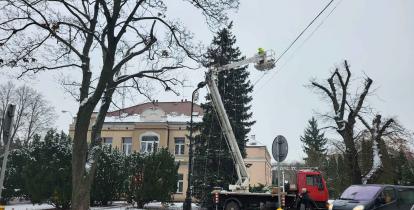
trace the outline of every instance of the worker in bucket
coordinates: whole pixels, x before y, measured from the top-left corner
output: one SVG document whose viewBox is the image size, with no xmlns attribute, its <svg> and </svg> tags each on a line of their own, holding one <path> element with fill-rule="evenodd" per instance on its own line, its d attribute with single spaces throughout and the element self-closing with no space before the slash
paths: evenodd
<svg viewBox="0 0 414 210">
<path fill-rule="evenodd" d="M 261 55 L 265 54 L 265 52 L 264 48 L 258 48 L 258 54 Z"/>
<path fill-rule="evenodd" d="M 265 52 L 264 48 L 258 48 L 258 55 L 261 56 L 265 56 L 266 54 L 266 50 Z M 265 59 L 266 58 L 262 59 L 257 63 L 261 64 L 264 64 L 265 60 Z"/>
</svg>

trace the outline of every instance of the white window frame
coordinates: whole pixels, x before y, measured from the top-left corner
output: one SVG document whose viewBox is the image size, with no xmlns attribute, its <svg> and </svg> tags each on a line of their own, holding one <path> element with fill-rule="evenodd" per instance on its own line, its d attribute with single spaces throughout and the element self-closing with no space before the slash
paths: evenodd
<svg viewBox="0 0 414 210">
<path fill-rule="evenodd" d="M 103 145 L 108 145 L 112 147 L 113 141 L 113 137 L 103 137 L 102 140 Z M 105 141 L 110 140 L 110 143 L 109 143 Z"/>
<path fill-rule="evenodd" d="M 176 193 L 179 194 L 179 193 L 183 193 L 184 187 L 184 175 L 182 174 L 178 174 L 179 178 L 177 182 L 177 189 Z M 181 186 L 181 192 L 180 189 L 180 184 Z"/>
<path fill-rule="evenodd" d="M 177 155 L 184 155 L 185 153 L 185 137 L 175 137 L 174 140 L 175 145 L 174 150 L 174 154 Z M 183 141 L 179 143 L 178 142 L 177 144 L 177 140 Z"/>
<path fill-rule="evenodd" d="M 142 134 L 141 133 L 140 140 L 140 150 L 139 148 L 140 153 L 151 153 L 158 150 L 160 138 L 160 135 L 157 133 L 149 131 L 150 132 L 146 132 Z M 157 140 L 151 141 L 143 141 L 143 138 L 147 136 L 156 137 Z M 146 145 L 145 146 L 145 147 L 142 146 Z"/>
<path fill-rule="evenodd" d="M 124 154 L 126 155 L 130 155 L 132 152 L 132 137 L 122 137 L 122 149 Z M 130 139 L 131 141 L 130 143 L 126 143 L 123 141 L 127 139 Z"/>
</svg>

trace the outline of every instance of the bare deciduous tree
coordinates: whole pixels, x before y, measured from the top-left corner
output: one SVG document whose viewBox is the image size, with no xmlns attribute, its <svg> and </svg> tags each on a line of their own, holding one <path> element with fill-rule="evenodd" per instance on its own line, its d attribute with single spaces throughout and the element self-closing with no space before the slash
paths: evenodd
<svg viewBox="0 0 414 210">
<path fill-rule="evenodd" d="M 90 187 L 96 167 L 96 152 L 99 151 L 101 129 L 107 112 L 111 103 L 112 96 L 118 86 L 128 81 L 140 91 L 143 86 L 139 84 L 144 80 L 151 80 L 158 81 L 167 90 L 172 90 L 171 86 L 177 83 L 176 74 L 167 73 L 174 70 L 186 67 L 188 63 L 186 57 L 196 61 L 199 57 L 191 42 L 192 35 L 173 17 L 167 13 L 167 5 L 170 1 L 156 0 L 114 0 L 79 1 L 71 0 L 40 0 L 36 1 L 22 0 L 6 0 L 0 2 L 0 51 L 3 56 L 0 61 L 1 66 L 21 69 L 20 75 L 39 72 L 38 71 L 64 69 L 81 72 L 81 79 L 73 84 L 79 87 L 79 91 L 76 95 L 80 103 L 75 124 L 75 131 L 73 141 L 72 180 L 73 185 L 71 205 L 72 209 L 79 210 L 89 209 Z M 225 22 L 227 10 L 238 8 L 238 0 L 184 0 L 180 2 L 173 1 L 174 5 L 188 3 L 202 12 L 208 23 L 212 27 Z M 91 143 L 87 142 L 92 112 L 100 104 L 96 122 L 92 122 L 90 139 Z M 126 75 L 119 72 L 127 65 L 135 71 Z M 140 62 L 144 63 L 145 68 L 136 69 Z"/>
<path fill-rule="evenodd" d="M 371 169 L 362 179 L 363 184 L 370 183 L 374 183 L 381 182 L 380 178 L 381 179 L 386 180 L 392 180 L 394 176 L 394 171 L 391 169 L 393 168 L 388 150 L 388 148 L 392 143 L 390 142 L 386 143 L 385 139 L 389 139 L 391 141 L 394 139 L 400 140 L 400 141 L 407 137 L 407 131 L 398 123 L 392 118 L 389 118 L 384 120 L 381 115 L 377 114 L 372 121 L 371 126 L 362 116 L 358 115 L 358 118 L 369 132 L 372 144 L 373 162 Z M 402 141 L 401 143 L 405 145 Z"/>
<path fill-rule="evenodd" d="M 327 84 L 321 84 L 315 81 L 311 82 L 311 86 L 322 92 L 323 95 L 328 98 L 328 101 L 332 104 L 333 111 L 326 115 L 326 116 L 334 121 L 335 125 L 334 127 L 343 140 L 345 145 L 345 154 L 346 162 L 350 170 L 348 174 L 354 184 L 360 184 L 362 176 L 358 161 L 358 154 L 355 142 L 354 129 L 357 118 L 364 106 L 364 102 L 366 97 L 369 92 L 372 83 L 372 79 L 366 78 L 364 83 L 362 92 L 356 95 L 355 97 L 350 95 L 350 84 L 351 72 L 347 61 L 345 59 L 344 66 L 345 70 L 344 73 L 337 68 L 327 80 Z"/>
<path fill-rule="evenodd" d="M 32 101 L 29 105 L 27 109 L 26 121 L 25 125 L 22 130 L 25 135 L 21 137 L 24 141 L 25 145 L 32 139 L 35 134 L 42 133 L 50 128 L 54 124 L 56 117 L 55 109 L 47 103 L 42 95 L 38 94 L 34 94 L 32 97 Z"/>
<path fill-rule="evenodd" d="M 16 105 L 16 111 L 14 119 L 14 124 L 11 139 L 21 144 L 27 144 L 32 138 L 34 134 L 41 133 L 51 127 L 54 123 L 56 115 L 53 107 L 49 106 L 47 101 L 35 90 L 25 85 L 16 88 L 13 83 L 9 82 L 3 85 L 0 85 L 0 97 L 1 105 L 0 110 L 1 118 L 3 118 L 6 110 L 5 109 L 8 104 L 12 103 Z"/>
</svg>

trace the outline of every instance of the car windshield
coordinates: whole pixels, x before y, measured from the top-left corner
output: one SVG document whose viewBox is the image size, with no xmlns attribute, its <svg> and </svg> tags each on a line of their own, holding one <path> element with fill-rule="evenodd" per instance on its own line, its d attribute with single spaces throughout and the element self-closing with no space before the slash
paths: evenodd
<svg viewBox="0 0 414 210">
<path fill-rule="evenodd" d="M 347 200 L 355 200 L 364 201 L 373 199 L 374 197 L 381 188 L 382 187 L 376 186 L 350 186 L 344 191 L 340 197 L 340 199 Z"/>
</svg>

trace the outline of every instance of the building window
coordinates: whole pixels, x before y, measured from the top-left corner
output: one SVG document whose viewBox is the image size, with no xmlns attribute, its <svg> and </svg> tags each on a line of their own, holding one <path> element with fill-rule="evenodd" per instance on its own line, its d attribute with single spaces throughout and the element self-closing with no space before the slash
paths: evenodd
<svg viewBox="0 0 414 210">
<path fill-rule="evenodd" d="M 151 153 L 157 151 L 159 139 L 158 136 L 152 135 L 144 135 L 146 136 L 142 136 L 141 141 L 141 145 L 140 152 L 143 153 Z"/>
<path fill-rule="evenodd" d="M 176 193 L 183 193 L 183 174 L 178 174 L 177 190 Z"/>
<path fill-rule="evenodd" d="M 111 137 L 103 137 L 103 144 L 106 146 L 112 146 L 113 140 L 113 138 Z"/>
<path fill-rule="evenodd" d="M 132 152 L 132 138 L 130 137 L 122 137 L 122 145 L 123 153 L 126 155 L 130 155 Z"/>
<path fill-rule="evenodd" d="M 178 155 L 184 155 L 185 142 L 185 138 L 183 137 L 177 137 L 179 138 L 174 138 L 175 142 L 175 154 Z"/>
</svg>

